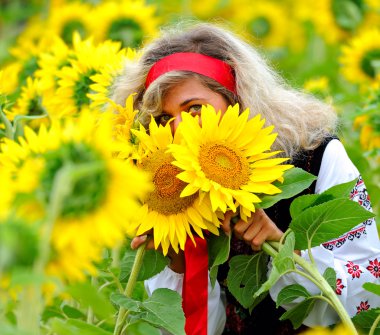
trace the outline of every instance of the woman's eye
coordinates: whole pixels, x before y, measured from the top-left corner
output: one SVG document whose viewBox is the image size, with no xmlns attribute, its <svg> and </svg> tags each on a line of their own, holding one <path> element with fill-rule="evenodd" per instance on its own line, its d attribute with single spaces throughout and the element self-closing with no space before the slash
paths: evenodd
<svg viewBox="0 0 380 335">
<path fill-rule="evenodd" d="M 171 115 L 166 114 L 162 114 L 156 117 L 155 118 L 156 123 L 164 126 L 169 122 L 172 117 Z"/>
<path fill-rule="evenodd" d="M 189 107 L 188 112 L 192 114 L 192 115 L 196 115 L 200 114 L 202 107 L 202 105 L 196 104 L 198 105 L 193 105 Z"/>
</svg>

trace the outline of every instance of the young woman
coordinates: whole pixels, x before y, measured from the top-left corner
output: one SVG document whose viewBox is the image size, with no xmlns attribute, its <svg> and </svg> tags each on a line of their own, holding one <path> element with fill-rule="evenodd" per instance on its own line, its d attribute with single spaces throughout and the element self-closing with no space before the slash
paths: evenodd
<svg viewBox="0 0 380 335">
<path fill-rule="evenodd" d="M 285 157 L 291 157 L 293 164 L 318 176 L 317 181 L 305 193 L 319 193 L 335 185 L 357 179 L 357 183 L 351 194 L 352 200 L 359 201 L 367 209 L 371 208 L 364 183 L 358 171 L 348 157 L 342 144 L 335 136 L 337 118 L 332 108 L 311 96 L 290 88 L 266 63 L 253 47 L 225 29 L 209 24 L 197 24 L 186 28 L 167 31 L 143 50 L 141 58 L 134 64 L 129 64 L 115 86 L 114 100 L 123 105 L 127 96 L 135 92 L 135 107 L 144 113 L 146 123 L 152 114 L 158 123 L 166 124 L 170 119 L 173 133 L 181 121 L 181 111 L 199 115 L 202 105 L 211 104 L 218 110 L 225 111 L 228 105 L 240 104 L 242 110 L 249 107 L 252 115 L 261 114 L 269 125 L 274 125 L 278 135 L 273 150 L 282 150 Z M 370 264 L 380 258 L 380 248 L 375 220 L 370 219 L 338 239 L 313 248 L 313 255 L 322 274 L 327 267 L 335 268 L 337 276 L 337 293 L 350 315 L 355 315 L 361 306 L 378 307 L 380 303 L 378 297 L 363 290 L 361 285 L 366 282 L 379 282 L 379 275 Z M 218 283 L 213 290 L 209 284 L 208 301 L 208 334 L 295 334 L 289 321 L 279 321 L 279 317 L 285 310 L 275 308 L 275 304 L 269 296 L 255 308 L 251 314 L 240 305 L 226 289 L 227 263 L 219 269 Z M 267 240 L 278 241 L 290 223 L 289 208 L 292 199 L 279 203 L 268 211 L 258 210 L 245 222 L 241 220 L 230 226 L 231 213 L 227 211 L 222 227 L 228 234 L 232 229 L 231 257 L 238 254 L 250 254 L 259 249 L 262 243 Z M 167 287 L 182 293 L 184 265 L 184 254 L 170 252 L 171 264 L 162 272 L 145 283 L 149 293 L 159 287 Z M 319 301 L 303 323 L 308 326 L 333 324 L 339 320 L 336 314 L 324 301 Z M 269 292 L 274 300 L 282 287 L 294 283 L 302 284 L 312 293 L 318 294 L 317 288 L 300 276 L 290 274 L 283 277 Z M 132 247 L 137 248 L 147 236 L 139 236 L 132 241 Z M 307 259 L 307 253 L 300 251 L 301 256 Z"/>
</svg>

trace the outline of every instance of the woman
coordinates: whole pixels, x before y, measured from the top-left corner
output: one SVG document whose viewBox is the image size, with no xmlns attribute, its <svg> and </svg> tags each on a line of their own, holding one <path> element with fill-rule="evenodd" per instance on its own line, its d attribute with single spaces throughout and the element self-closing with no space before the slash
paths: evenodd
<svg viewBox="0 0 380 335">
<path fill-rule="evenodd" d="M 210 24 L 198 24 L 185 29 L 168 31 L 146 47 L 137 63 L 129 65 L 115 86 L 114 100 L 122 105 L 129 94 L 136 92 L 135 107 L 144 113 L 146 123 L 152 114 L 158 122 L 164 124 L 172 119 L 171 126 L 174 133 L 181 119 L 181 111 L 199 115 L 202 105 L 211 104 L 218 110 L 225 111 L 228 105 L 239 103 L 242 111 L 249 106 L 252 115 L 261 114 L 269 125 L 274 125 L 278 135 L 273 150 L 283 150 L 283 155 L 292 159 L 292 163 L 318 176 L 316 183 L 303 193 L 319 193 L 335 185 L 358 178 L 358 182 L 351 196 L 353 200 L 359 201 L 369 210 L 370 205 L 364 184 L 357 170 L 348 157 L 340 141 L 330 134 L 335 134 L 337 118 L 332 108 L 310 96 L 289 88 L 279 76 L 269 68 L 261 56 L 249 45 L 230 32 Z M 351 316 L 355 315 L 357 308 L 364 301 L 371 307 L 380 306 L 378 298 L 363 291 L 361 287 L 364 282 L 378 282 L 378 276 L 371 271 L 368 262 L 380 257 L 376 225 L 372 218 L 336 241 L 331 241 L 321 246 L 313 248 L 313 255 L 322 273 L 328 266 L 335 269 L 339 283 L 340 298 Z M 273 301 L 268 297 L 254 309 L 251 315 L 228 292 L 225 282 L 228 267 L 227 263 L 219 270 L 218 280 L 223 289 L 209 287 L 208 302 L 208 334 L 295 334 L 289 321 L 278 321 L 284 310 L 277 310 Z M 268 211 L 258 210 L 245 222 L 241 220 L 231 227 L 230 220 L 233 213 L 227 212 L 223 224 L 223 228 L 228 234 L 232 229 L 231 257 L 238 254 L 250 254 L 259 249 L 265 240 L 279 241 L 290 222 L 289 207 L 291 199 L 279 203 Z M 167 287 L 182 292 L 184 265 L 184 254 L 171 252 L 171 265 L 156 276 L 147 281 L 146 286 L 149 293 L 159 287 Z M 303 324 L 310 326 L 332 324 L 338 321 L 337 315 L 323 302 L 318 302 Z M 319 293 L 315 287 L 299 276 L 286 275 L 269 291 L 274 300 L 282 287 L 295 283 L 303 284 L 312 293 Z M 352 263 L 360 267 L 360 278 L 353 277 L 349 270 Z M 136 248 L 146 239 L 145 235 L 132 240 L 132 247 Z M 226 295 L 226 301 L 222 303 L 223 291 Z M 307 253 L 301 252 L 302 257 L 307 258 Z"/>
</svg>

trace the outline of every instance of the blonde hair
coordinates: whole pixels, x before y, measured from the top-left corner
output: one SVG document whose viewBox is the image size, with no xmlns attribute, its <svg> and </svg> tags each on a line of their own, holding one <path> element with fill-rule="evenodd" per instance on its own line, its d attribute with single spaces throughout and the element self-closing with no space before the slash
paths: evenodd
<svg viewBox="0 0 380 335">
<path fill-rule="evenodd" d="M 173 28 L 165 31 L 163 35 L 145 47 L 142 51 L 142 55 L 135 63 L 127 64 L 124 74 L 116 81 L 113 93 L 113 99 L 120 104 L 124 104 L 127 96 L 136 92 L 135 107 L 147 115 L 160 113 L 162 99 L 170 88 L 188 77 L 196 77 L 206 86 L 221 94 L 232 104 L 238 102 L 243 110 L 249 107 L 251 116 L 260 114 L 265 118 L 268 125 L 274 125 L 278 136 L 274 146 L 274 150 L 283 150 L 286 157 L 293 157 L 301 150 L 310 150 L 316 148 L 323 140 L 327 136 L 334 133 L 336 129 L 337 117 L 332 107 L 305 93 L 290 88 L 280 76 L 268 66 L 262 56 L 249 44 L 225 29 L 209 23 L 199 23 L 189 27 Z M 236 81 L 236 96 L 213 80 L 204 76 L 184 71 L 175 71 L 164 74 L 152 83 L 146 91 L 144 85 L 147 74 L 152 65 L 160 59 L 166 56 L 178 52 L 195 52 L 207 55 L 225 61 L 234 69 Z"/>
</svg>

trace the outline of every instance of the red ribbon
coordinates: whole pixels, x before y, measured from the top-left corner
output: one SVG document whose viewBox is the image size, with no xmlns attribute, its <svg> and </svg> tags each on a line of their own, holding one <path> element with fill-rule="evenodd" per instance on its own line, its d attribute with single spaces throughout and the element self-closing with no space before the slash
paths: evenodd
<svg viewBox="0 0 380 335">
<path fill-rule="evenodd" d="M 183 299 L 183 308 L 186 319 L 185 329 L 186 335 L 207 335 L 208 302 L 208 253 L 206 240 L 197 236 L 195 237 L 196 247 L 193 243 L 190 238 L 187 239 L 184 252 L 185 256 L 185 269 L 182 295 Z"/>
</svg>

